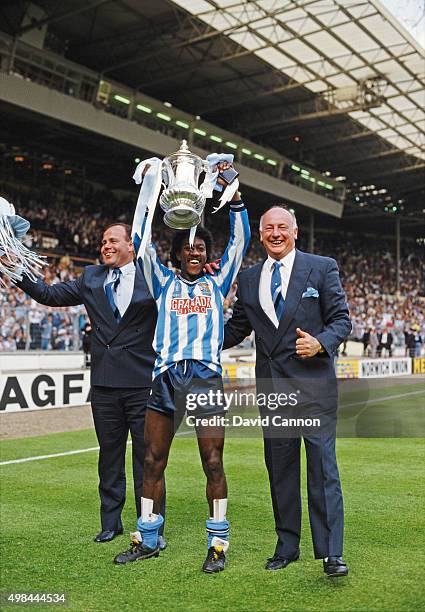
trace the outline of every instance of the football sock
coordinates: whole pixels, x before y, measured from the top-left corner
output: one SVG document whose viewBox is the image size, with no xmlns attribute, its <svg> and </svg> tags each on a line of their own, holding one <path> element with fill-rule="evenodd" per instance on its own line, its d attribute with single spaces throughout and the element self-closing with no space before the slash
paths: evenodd
<svg viewBox="0 0 425 612">
<path fill-rule="evenodd" d="M 215 521 L 211 518 L 206 520 L 206 526 L 208 537 L 208 549 L 212 546 L 220 545 L 224 545 L 225 541 L 227 545 L 229 534 L 229 524 L 227 520 L 219 521 Z"/>
<path fill-rule="evenodd" d="M 226 551 L 228 547 L 229 529 L 229 524 L 226 519 L 227 505 L 227 499 L 215 499 L 213 502 L 213 516 L 206 520 L 206 526 L 208 537 L 208 549 L 212 546 L 222 546 Z"/>
<path fill-rule="evenodd" d="M 157 548 L 158 538 L 158 532 L 160 528 L 164 523 L 164 519 L 161 514 L 151 514 L 149 520 L 145 521 L 142 520 L 142 517 L 139 518 L 137 524 L 137 528 L 141 535 L 142 540 L 142 544 L 152 549 Z"/>
<path fill-rule="evenodd" d="M 153 513 L 153 499 L 141 497 L 141 515 L 137 522 L 137 530 L 139 531 L 134 534 L 137 540 L 142 541 L 143 545 L 153 549 L 157 547 L 158 537 L 158 532 L 164 522 L 164 519 L 161 514 L 157 514 Z"/>
</svg>

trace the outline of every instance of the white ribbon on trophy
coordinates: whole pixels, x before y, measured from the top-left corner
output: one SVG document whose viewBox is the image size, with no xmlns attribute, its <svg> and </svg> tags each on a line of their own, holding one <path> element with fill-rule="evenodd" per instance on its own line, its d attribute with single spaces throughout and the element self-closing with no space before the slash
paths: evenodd
<svg viewBox="0 0 425 612">
<path fill-rule="evenodd" d="M 0 196 L 0 282 L 3 286 L 7 286 L 3 277 L 7 277 L 14 282 L 22 279 L 23 273 L 36 283 L 37 277 L 42 277 L 42 269 L 46 264 L 45 257 L 40 256 L 30 250 L 22 243 L 22 239 L 27 233 L 30 227 L 29 221 L 15 214 L 15 207 L 4 198 Z"/>
<path fill-rule="evenodd" d="M 136 168 L 133 178 L 137 184 L 141 184 L 132 229 L 132 236 L 139 232 L 148 209 L 148 215 L 137 256 L 143 256 L 147 242 L 151 234 L 152 223 L 158 199 L 161 207 L 165 211 L 164 220 L 165 224 L 174 229 L 190 229 L 189 243 L 193 245 L 197 226 L 200 222 L 206 199 L 211 198 L 213 194 L 213 190 L 222 187 L 217 183 L 218 173 L 217 164 L 221 162 L 233 163 L 234 156 L 230 154 L 210 154 L 204 161 L 188 149 L 186 140 L 182 140 L 179 151 L 161 160 L 155 157 L 140 162 Z M 213 213 L 217 212 L 231 199 L 238 189 L 240 182 L 236 179 L 225 188 L 221 196 L 219 205 L 213 209 Z M 199 175 L 205 171 L 205 178 L 199 186 Z M 165 188 L 159 199 L 161 185 Z"/>
<path fill-rule="evenodd" d="M 133 178 L 136 183 L 141 185 L 132 226 L 132 237 L 140 231 L 146 214 L 146 210 L 148 210 L 148 216 L 146 221 L 145 230 L 141 237 L 141 241 L 138 252 L 142 256 L 146 249 L 147 241 L 151 234 L 151 227 L 162 183 L 162 162 L 159 158 L 153 157 L 139 163 L 134 173 Z"/>
<path fill-rule="evenodd" d="M 207 156 L 206 161 L 208 162 L 211 172 L 212 181 L 211 183 L 212 187 L 210 192 L 206 190 L 211 186 L 208 184 L 204 191 L 203 187 L 209 182 L 207 180 L 209 175 L 207 174 L 204 182 L 201 186 L 201 189 L 207 198 L 211 198 L 213 190 L 218 188 L 221 186 L 217 183 L 218 173 L 219 175 L 218 169 L 213 173 L 212 168 L 217 167 L 217 164 L 221 162 L 225 162 L 233 164 L 234 156 L 233 154 L 218 154 L 214 153 Z M 228 202 L 233 198 L 239 187 L 239 182 L 237 178 L 225 188 L 219 200 L 220 203 L 218 207 L 213 208 L 213 214 L 219 210 Z"/>
</svg>

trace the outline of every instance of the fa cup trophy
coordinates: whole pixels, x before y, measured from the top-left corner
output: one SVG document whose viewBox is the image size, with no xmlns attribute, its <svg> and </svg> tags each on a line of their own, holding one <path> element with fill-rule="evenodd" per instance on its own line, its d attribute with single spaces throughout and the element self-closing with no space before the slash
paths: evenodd
<svg viewBox="0 0 425 612">
<path fill-rule="evenodd" d="M 189 229 L 199 224 L 206 201 L 206 196 L 199 186 L 199 179 L 202 172 L 208 172 L 209 164 L 198 156 L 190 152 L 186 140 L 182 140 L 180 149 L 171 155 L 164 158 L 162 166 L 162 177 L 165 188 L 160 197 L 159 203 L 165 214 L 163 219 L 165 224 L 174 229 Z"/>
<path fill-rule="evenodd" d="M 150 234 L 154 214 L 158 201 L 165 214 L 164 221 L 167 226 L 177 230 L 190 230 L 189 243 L 193 244 L 197 225 L 201 222 L 202 215 L 207 199 L 212 197 L 214 189 L 223 190 L 218 204 L 212 211 L 216 212 L 231 200 L 239 185 L 237 171 L 231 170 L 231 176 L 228 181 L 221 173 L 220 177 L 227 186 L 223 188 L 216 183 L 219 173 L 218 165 L 222 162 L 233 163 L 233 154 L 211 154 L 204 160 L 189 150 L 186 140 L 182 140 L 180 149 L 162 160 L 156 157 L 145 160 L 139 163 L 133 176 L 136 183 L 141 185 L 133 221 L 132 233 L 133 237 L 140 232 L 140 228 L 145 227 L 138 251 L 139 255 L 144 253 Z M 199 185 L 202 172 L 206 174 L 203 180 Z"/>
</svg>

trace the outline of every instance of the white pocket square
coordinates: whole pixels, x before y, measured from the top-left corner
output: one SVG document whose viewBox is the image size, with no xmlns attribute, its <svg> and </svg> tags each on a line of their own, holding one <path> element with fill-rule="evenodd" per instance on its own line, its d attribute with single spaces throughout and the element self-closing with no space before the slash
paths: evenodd
<svg viewBox="0 0 425 612">
<path fill-rule="evenodd" d="M 316 288 L 311 287 L 307 287 L 306 291 L 302 294 L 302 298 L 317 298 L 319 297 L 319 293 Z"/>
</svg>

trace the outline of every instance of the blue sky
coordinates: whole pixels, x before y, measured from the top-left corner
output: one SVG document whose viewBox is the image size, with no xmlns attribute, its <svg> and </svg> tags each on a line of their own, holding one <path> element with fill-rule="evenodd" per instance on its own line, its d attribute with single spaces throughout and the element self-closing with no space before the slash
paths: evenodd
<svg viewBox="0 0 425 612">
<path fill-rule="evenodd" d="M 425 48 L 425 0 L 380 0 L 381 3 L 398 19 L 414 38 Z"/>
</svg>

